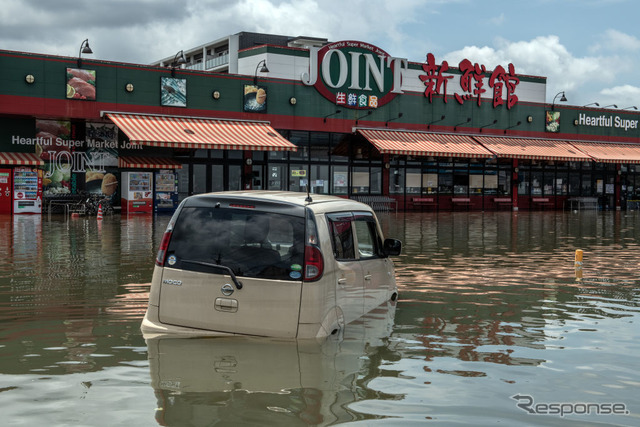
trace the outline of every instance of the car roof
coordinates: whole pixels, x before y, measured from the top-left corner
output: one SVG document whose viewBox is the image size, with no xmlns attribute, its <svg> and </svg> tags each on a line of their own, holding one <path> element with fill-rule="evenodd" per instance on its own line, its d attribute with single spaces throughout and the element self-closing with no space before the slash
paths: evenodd
<svg viewBox="0 0 640 427">
<path fill-rule="evenodd" d="M 209 198 L 213 196 L 223 197 L 226 199 L 234 199 L 246 201 L 251 200 L 256 201 L 275 202 L 310 208 L 314 211 L 322 212 L 340 210 L 357 210 L 372 211 L 368 205 L 350 199 L 334 196 L 318 194 L 309 194 L 301 192 L 257 190 L 247 190 L 245 191 L 230 191 L 211 193 L 207 193 L 191 196 L 191 198 Z M 311 201 L 307 200 L 310 196 Z"/>
</svg>

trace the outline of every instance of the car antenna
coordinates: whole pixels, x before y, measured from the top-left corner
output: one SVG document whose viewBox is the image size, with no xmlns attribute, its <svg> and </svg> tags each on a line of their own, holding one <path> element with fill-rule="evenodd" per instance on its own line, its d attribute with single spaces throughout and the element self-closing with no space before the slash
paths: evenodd
<svg viewBox="0 0 640 427">
<path fill-rule="evenodd" d="M 305 202 L 312 203 L 310 202 L 314 202 L 313 201 L 310 195 L 310 187 L 308 183 L 306 185 L 307 192 L 307 196 L 305 200 Z"/>
</svg>

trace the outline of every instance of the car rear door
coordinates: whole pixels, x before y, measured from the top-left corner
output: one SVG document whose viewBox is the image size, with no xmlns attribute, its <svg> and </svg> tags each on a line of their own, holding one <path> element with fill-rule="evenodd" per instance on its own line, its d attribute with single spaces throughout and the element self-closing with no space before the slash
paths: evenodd
<svg viewBox="0 0 640 427">
<path fill-rule="evenodd" d="M 162 274 L 159 307 L 159 320 L 165 324 L 227 333 L 287 337 L 295 337 L 297 333 L 302 285 L 303 254 L 298 249 L 304 238 L 304 217 L 292 216 L 259 211 L 252 207 L 229 209 L 201 206 L 182 209 L 173 230 Z"/>
</svg>

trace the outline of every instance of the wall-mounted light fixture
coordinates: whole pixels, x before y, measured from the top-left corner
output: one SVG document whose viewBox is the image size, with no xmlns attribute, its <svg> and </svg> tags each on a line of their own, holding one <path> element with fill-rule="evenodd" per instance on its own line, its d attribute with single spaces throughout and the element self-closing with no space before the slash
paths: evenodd
<svg viewBox="0 0 640 427">
<path fill-rule="evenodd" d="M 266 60 L 262 59 L 257 65 L 254 74 L 254 85 L 258 84 L 257 83 L 257 75 L 258 71 L 262 73 L 266 73 L 270 72 L 266 64 Z"/>
<path fill-rule="evenodd" d="M 630 106 L 628 107 L 622 108 L 622 110 L 631 109 L 637 110 L 639 109 L 635 106 Z"/>
<path fill-rule="evenodd" d="M 251 166 L 253 162 L 251 158 L 247 158 L 245 161 L 246 165 Z"/>
<path fill-rule="evenodd" d="M 587 107 L 592 105 L 596 105 L 594 106 L 599 107 L 599 103 L 597 102 L 592 102 L 594 103 L 590 103 L 583 106 L 583 107 Z"/>
<path fill-rule="evenodd" d="M 508 129 L 509 129 L 519 126 L 523 122 L 519 121 L 514 125 L 509 126 L 504 129 L 504 134 L 506 134 Z"/>
<path fill-rule="evenodd" d="M 602 108 L 614 107 L 612 108 L 617 108 L 619 107 L 615 104 L 610 104 L 612 105 L 608 105 Z"/>
<path fill-rule="evenodd" d="M 182 51 L 177 52 L 171 64 L 171 76 L 175 78 L 175 69 L 176 67 L 186 63 L 187 62 L 183 52 L 183 50 L 180 50 Z"/>
<path fill-rule="evenodd" d="M 323 117 L 323 123 L 326 123 L 327 118 L 333 115 L 340 114 L 341 112 L 341 110 L 336 110 L 336 111 L 327 115 Z"/>
<path fill-rule="evenodd" d="M 444 120 L 446 116 L 444 115 L 443 114 L 440 118 L 440 119 L 435 120 L 427 124 L 427 129 L 429 129 L 431 124 L 442 121 Z"/>
<path fill-rule="evenodd" d="M 466 119 L 466 121 L 459 123 L 455 125 L 454 124 L 454 129 L 452 130 L 456 131 L 456 128 L 461 125 L 466 124 L 470 122 L 471 122 L 471 118 L 470 117 Z"/>
<path fill-rule="evenodd" d="M 533 116 L 529 115 L 528 117 L 527 115 L 527 121 L 528 123 L 532 123 L 533 121 Z"/>
<path fill-rule="evenodd" d="M 392 118 L 386 121 L 385 123 L 385 127 L 388 127 L 388 123 L 391 121 L 396 120 L 402 117 L 403 115 L 403 114 L 401 111 L 396 118 Z"/>
<path fill-rule="evenodd" d="M 370 111 L 366 111 L 368 112 L 362 116 L 361 116 L 357 118 L 356 119 L 355 124 L 357 125 L 359 120 L 363 118 L 372 114 L 372 110 L 368 110 Z"/>
<path fill-rule="evenodd" d="M 212 97 L 217 100 L 219 99 L 221 95 L 219 91 L 218 92 L 217 90 L 212 92 Z"/>
<path fill-rule="evenodd" d="M 289 99 L 289 103 L 292 105 L 296 105 L 297 101 L 298 100 L 294 97 L 292 97 Z"/>
<path fill-rule="evenodd" d="M 89 39 L 85 39 L 82 43 L 79 50 L 79 54 L 78 58 L 77 63 L 78 68 L 81 68 L 82 61 L 81 59 L 81 55 L 82 53 L 89 54 L 93 54 L 93 52 L 89 45 L 88 40 Z"/>
<path fill-rule="evenodd" d="M 491 123 L 487 124 L 484 125 L 479 128 L 479 131 L 482 132 L 485 127 L 491 126 L 497 123 L 497 119 L 494 119 Z"/>
<path fill-rule="evenodd" d="M 564 91 L 560 91 L 554 98 L 552 104 L 552 110 L 554 110 L 555 104 L 555 100 L 559 97 L 557 96 L 561 96 L 559 102 L 567 102 L 567 99 Z"/>
<path fill-rule="evenodd" d="M 130 93 L 134 91 L 134 85 L 131 83 L 127 83 L 125 86 L 125 90 Z"/>
<path fill-rule="evenodd" d="M 33 84 L 35 81 L 35 77 L 31 74 L 27 74 L 25 77 L 25 79 L 26 83 L 31 84 Z"/>
</svg>

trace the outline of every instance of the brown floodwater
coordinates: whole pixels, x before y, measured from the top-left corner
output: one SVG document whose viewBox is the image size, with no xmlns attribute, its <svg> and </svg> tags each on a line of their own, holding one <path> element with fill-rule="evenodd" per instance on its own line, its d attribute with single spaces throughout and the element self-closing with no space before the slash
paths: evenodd
<svg viewBox="0 0 640 427">
<path fill-rule="evenodd" d="M 324 343 L 250 338 L 144 340 L 138 328 L 145 311 L 155 255 L 169 216 L 107 216 L 104 220 L 26 215 L 0 217 L 0 425 L 97 426 L 130 425 L 325 425 L 345 423 L 396 425 L 640 425 L 640 212 L 469 212 L 379 214 L 385 236 L 403 240 L 403 254 L 395 259 L 400 295 L 398 304 L 386 304 Z M 574 256 L 577 249 L 584 251 L 582 270 L 576 270 Z"/>
</svg>

